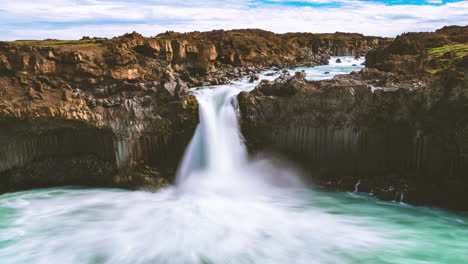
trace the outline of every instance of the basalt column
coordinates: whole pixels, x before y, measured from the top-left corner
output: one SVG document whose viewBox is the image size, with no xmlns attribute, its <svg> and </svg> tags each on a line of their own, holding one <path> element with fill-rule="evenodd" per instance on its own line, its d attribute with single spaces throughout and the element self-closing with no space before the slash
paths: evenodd
<svg viewBox="0 0 468 264">
<path fill-rule="evenodd" d="M 115 152 L 115 138 L 110 129 L 101 129 L 76 121 L 39 119 L 41 120 L 0 120 L 0 192 L 12 191 L 43 187 L 70 185 L 103 186 L 108 186 L 113 180 L 117 167 Z"/>
</svg>

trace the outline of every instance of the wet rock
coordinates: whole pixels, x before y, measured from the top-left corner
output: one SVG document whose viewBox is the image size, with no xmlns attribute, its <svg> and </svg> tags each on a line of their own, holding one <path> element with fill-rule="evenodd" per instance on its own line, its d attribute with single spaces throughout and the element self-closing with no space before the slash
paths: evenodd
<svg viewBox="0 0 468 264">
<path fill-rule="evenodd" d="M 170 178 L 155 167 L 150 166 L 146 165 L 138 165 L 134 167 L 126 170 L 121 171 L 117 176 L 116 182 L 117 186 L 121 188 L 125 188 L 135 190 L 156 191 L 162 188 L 167 187 L 171 185 Z"/>
<path fill-rule="evenodd" d="M 304 81 L 306 76 L 306 72 L 303 70 L 304 71 L 296 72 L 295 71 L 295 76 L 294 78 L 299 81 Z"/>
<path fill-rule="evenodd" d="M 304 86 L 308 86 L 308 82 L 305 79 L 306 74 L 304 70 L 300 72 L 296 72 L 294 76 L 290 76 L 289 72 L 281 75 L 272 82 L 266 80 L 262 80 L 258 86 L 254 89 L 253 93 L 258 94 L 266 95 L 285 96 L 289 96 L 294 94 L 298 92 L 298 89 L 302 89 Z"/>
<path fill-rule="evenodd" d="M 149 96 L 147 95 L 143 97 L 142 100 L 142 106 L 144 106 L 145 107 L 150 105 L 152 101 L 152 98 Z"/>
<path fill-rule="evenodd" d="M 334 62 L 338 63 L 342 63 L 342 60 L 340 59 L 338 59 Z"/>
<path fill-rule="evenodd" d="M 231 81 L 228 80 L 230 79 L 226 77 L 222 77 L 221 80 L 223 84 L 227 84 Z"/>
<path fill-rule="evenodd" d="M 259 80 L 259 76 L 255 74 L 252 74 L 250 77 L 249 82 L 252 83 L 258 80 Z"/>
</svg>

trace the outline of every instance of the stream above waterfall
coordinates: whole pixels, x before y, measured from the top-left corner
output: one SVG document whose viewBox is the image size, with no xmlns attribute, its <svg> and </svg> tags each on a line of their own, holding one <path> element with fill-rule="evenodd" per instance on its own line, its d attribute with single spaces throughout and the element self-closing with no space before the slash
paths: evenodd
<svg viewBox="0 0 468 264">
<path fill-rule="evenodd" d="M 113 189 L 89 189 L 69 187 L 35 190 L 0 195 L 0 264 L 47 264 L 51 263 L 82 264 L 200 264 L 253 263 L 362 264 L 391 263 L 400 264 L 441 263 L 460 264 L 468 262 L 468 214 L 425 207 L 417 207 L 398 202 L 383 202 L 361 193 L 335 193 L 312 189 L 302 184 L 299 172 L 287 164 L 274 160 L 249 157 L 238 127 L 236 96 L 239 92 L 252 90 L 258 82 L 252 83 L 244 78 L 231 84 L 193 89 L 200 106 L 200 122 L 178 170 L 176 185 L 154 193 Z M 290 71 L 306 71 L 308 80 L 319 80 L 361 69 L 362 60 L 356 60 L 351 57 L 332 57 L 330 65 L 295 69 Z M 260 79 L 273 79 L 280 74 L 270 71 L 261 74 Z"/>
</svg>

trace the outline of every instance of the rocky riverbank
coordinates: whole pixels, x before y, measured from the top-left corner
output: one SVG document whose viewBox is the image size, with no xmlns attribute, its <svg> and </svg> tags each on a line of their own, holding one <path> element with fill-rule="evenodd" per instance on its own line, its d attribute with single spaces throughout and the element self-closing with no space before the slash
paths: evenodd
<svg viewBox="0 0 468 264">
<path fill-rule="evenodd" d="M 0 42 L 0 192 L 61 185 L 78 185 L 135 188 L 165 185 L 172 180 L 178 163 L 198 121 L 198 107 L 195 98 L 186 92 L 189 87 L 227 83 L 232 79 L 252 75 L 266 68 L 323 64 L 332 55 L 362 55 L 378 46 L 388 43 L 388 39 L 343 33 L 327 34 L 287 34 L 281 35 L 259 30 L 197 32 L 185 34 L 169 32 L 148 39 L 134 33 L 111 39 L 87 38 L 77 41 L 61 41 L 57 40 Z"/>
<path fill-rule="evenodd" d="M 293 76 L 285 74 L 273 82 L 264 81 L 252 92 L 239 95 L 240 110 L 242 114 L 242 130 L 251 151 L 268 151 L 279 153 L 296 162 L 308 171 L 308 180 L 332 189 L 369 192 L 382 199 L 468 210 L 465 202 L 468 197 L 468 93 L 468 27 L 447 27 L 432 33 L 409 33 L 399 36 L 390 44 L 369 52 L 366 57 L 366 68 L 361 71 L 323 81 L 306 81 L 302 72 Z"/>
</svg>

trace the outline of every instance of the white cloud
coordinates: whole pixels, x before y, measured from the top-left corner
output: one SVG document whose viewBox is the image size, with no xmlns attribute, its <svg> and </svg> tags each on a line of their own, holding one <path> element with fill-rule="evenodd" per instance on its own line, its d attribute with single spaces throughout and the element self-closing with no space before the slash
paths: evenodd
<svg viewBox="0 0 468 264">
<path fill-rule="evenodd" d="M 18 1 L 0 0 L 0 9 L 5 11 L 0 13 L 0 39 L 6 40 L 19 39 L 41 39 L 48 38 L 75 39 L 85 35 L 111 37 L 135 30 L 147 36 L 152 36 L 167 30 L 173 30 L 183 32 L 198 30 L 202 31 L 215 29 L 260 28 L 280 33 L 289 32 L 358 32 L 370 35 L 394 36 L 403 32 L 416 31 L 431 31 L 446 25 L 468 25 L 468 0 L 436 6 L 432 5 L 396 5 L 388 6 L 381 3 L 355 0 L 340 0 L 342 6 L 338 8 L 281 6 L 277 5 L 263 5 L 251 0 L 229 1 L 211 0 L 207 1 L 197 0 L 193 1 L 171 0 L 140 0 L 138 4 L 117 0 L 24 0 Z M 332 0 L 301 0 L 305 2 L 324 3 Z M 249 4 L 257 3 L 255 8 L 248 8 Z"/>
</svg>

